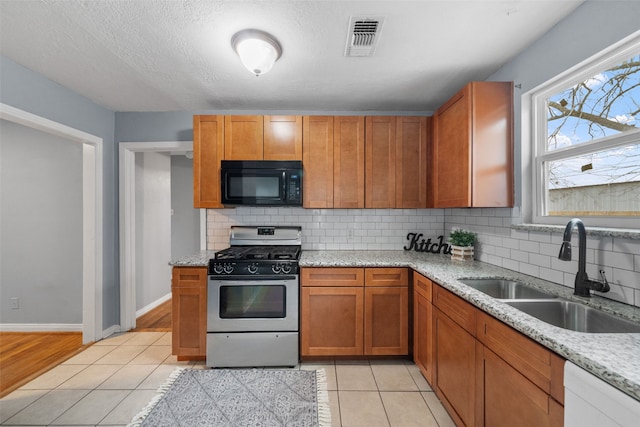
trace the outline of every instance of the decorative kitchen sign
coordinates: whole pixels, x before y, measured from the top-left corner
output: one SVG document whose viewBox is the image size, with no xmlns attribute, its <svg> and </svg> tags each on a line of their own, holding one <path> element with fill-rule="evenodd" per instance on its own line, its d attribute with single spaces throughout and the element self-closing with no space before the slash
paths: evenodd
<svg viewBox="0 0 640 427">
<path fill-rule="evenodd" d="M 408 251 L 413 250 L 417 252 L 425 252 L 437 254 L 451 254 L 451 247 L 448 243 L 443 243 L 444 238 L 442 235 L 437 237 L 437 242 L 432 242 L 432 238 L 429 238 L 425 241 L 422 233 L 407 233 L 407 240 L 410 242 L 403 249 Z"/>
</svg>

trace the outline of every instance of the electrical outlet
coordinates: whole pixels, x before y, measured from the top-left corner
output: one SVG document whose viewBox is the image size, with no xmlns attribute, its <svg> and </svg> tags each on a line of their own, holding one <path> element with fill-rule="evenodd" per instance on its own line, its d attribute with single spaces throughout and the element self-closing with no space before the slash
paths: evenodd
<svg viewBox="0 0 640 427">
<path fill-rule="evenodd" d="M 11 308 L 14 309 L 19 309 L 19 298 L 15 297 L 12 297 L 11 300 Z"/>
<path fill-rule="evenodd" d="M 347 231 L 347 237 L 348 239 L 352 239 L 354 235 L 354 232 L 352 228 L 348 228 Z"/>
</svg>

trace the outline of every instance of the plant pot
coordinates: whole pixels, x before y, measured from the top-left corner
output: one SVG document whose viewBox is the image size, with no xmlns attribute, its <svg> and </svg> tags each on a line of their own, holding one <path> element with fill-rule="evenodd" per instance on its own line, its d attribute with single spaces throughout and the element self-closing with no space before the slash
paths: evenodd
<svg viewBox="0 0 640 427">
<path fill-rule="evenodd" d="M 461 246 L 451 245 L 451 259 L 454 260 L 466 261 L 470 261 L 474 259 L 474 246 L 467 246 L 465 247 Z"/>
</svg>

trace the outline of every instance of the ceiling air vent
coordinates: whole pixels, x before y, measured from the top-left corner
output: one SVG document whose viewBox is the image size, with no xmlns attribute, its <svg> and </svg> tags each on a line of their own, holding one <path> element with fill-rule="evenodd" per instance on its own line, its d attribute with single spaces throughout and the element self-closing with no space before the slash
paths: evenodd
<svg viewBox="0 0 640 427">
<path fill-rule="evenodd" d="M 345 51 L 344 55 L 350 57 L 364 57 L 373 56 L 377 43 L 384 19 L 379 17 L 374 18 L 352 17 L 350 19 Z"/>
</svg>

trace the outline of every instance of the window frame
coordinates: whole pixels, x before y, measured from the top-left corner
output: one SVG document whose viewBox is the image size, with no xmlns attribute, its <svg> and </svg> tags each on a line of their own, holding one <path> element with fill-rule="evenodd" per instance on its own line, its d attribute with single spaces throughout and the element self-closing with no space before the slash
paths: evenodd
<svg viewBox="0 0 640 427">
<path fill-rule="evenodd" d="M 547 110 L 546 99 L 571 86 L 592 77 L 598 73 L 640 53 L 640 30 L 571 68 L 522 95 L 522 125 L 521 129 L 522 153 L 522 208 L 525 221 L 535 224 L 564 225 L 571 217 L 542 215 L 545 210 L 545 179 L 544 166 L 545 162 L 566 158 L 568 152 L 573 156 L 634 144 L 640 144 L 640 130 L 613 135 L 570 147 L 562 148 L 546 152 L 547 140 Z M 640 229 L 640 216 L 588 216 L 587 220 L 591 226 L 611 228 Z M 524 197 L 527 193 L 534 197 Z"/>
</svg>

